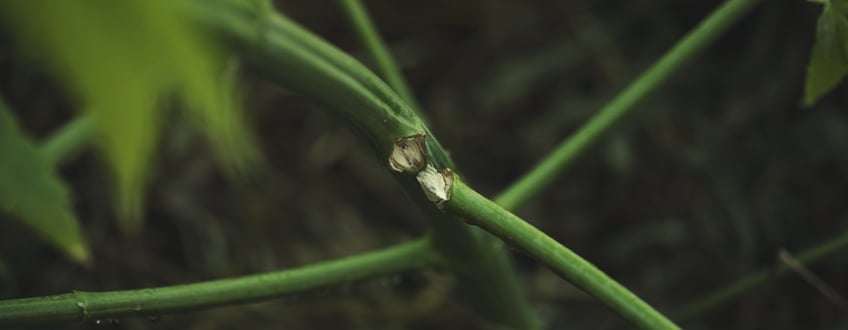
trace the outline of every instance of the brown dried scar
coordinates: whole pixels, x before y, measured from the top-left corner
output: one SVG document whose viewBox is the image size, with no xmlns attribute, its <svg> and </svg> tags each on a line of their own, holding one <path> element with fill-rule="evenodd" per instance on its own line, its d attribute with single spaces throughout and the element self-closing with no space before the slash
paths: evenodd
<svg viewBox="0 0 848 330">
<path fill-rule="evenodd" d="M 444 203 L 450 200 L 452 188 L 454 181 L 454 175 L 451 169 L 448 168 L 438 171 L 433 167 L 428 164 L 425 169 L 418 173 L 417 179 L 428 200 L 436 204 L 439 208 L 443 207 Z"/>
<path fill-rule="evenodd" d="M 399 138 L 395 141 L 392 152 L 389 158 L 389 166 L 394 170 L 398 172 L 417 173 L 424 169 L 427 165 L 427 159 L 425 147 L 425 134 L 419 134 L 408 137 Z"/>
</svg>

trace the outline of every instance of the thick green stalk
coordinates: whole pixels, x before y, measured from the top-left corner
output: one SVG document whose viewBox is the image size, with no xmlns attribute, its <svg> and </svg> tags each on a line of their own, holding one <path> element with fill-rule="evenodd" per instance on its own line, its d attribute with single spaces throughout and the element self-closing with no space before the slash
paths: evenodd
<svg viewBox="0 0 848 330">
<path fill-rule="evenodd" d="M 680 309 L 672 314 L 673 319 L 681 321 L 685 321 L 709 311 L 726 303 L 733 299 L 770 280 L 778 278 L 790 273 L 789 268 L 786 264 L 781 263 L 773 267 L 764 268 L 756 272 L 737 280 L 726 286 L 700 298 Z M 837 251 L 848 247 L 848 232 L 802 252 L 797 255 L 797 260 L 804 264 L 810 264 L 821 260 Z"/>
<path fill-rule="evenodd" d="M 88 292 L 76 291 L 66 294 L 22 299 L 0 300 L 0 325 L 27 323 L 99 319 L 143 315 L 157 315 L 200 308 L 249 302 L 306 292 L 313 289 L 341 284 L 376 276 L 396 273 L 408 270 L 443 264 L 443 260 L 433 248 L 429 239 L 426 237 L 376 251 L 306 266 L 300 268 L 234 278 L 155 288 L 107 292 Z"/>
<path fill-rule="evenodd" d="M 589 146 L 595 142 L 614 124 L 634 108 L 634 105 L 660 86 L 674 73 L 701 51 L 714 41 L 744 14 L 754 7 L 760 0 L 729 0 L 717 9 L 685 36 L 653 65 L 603 108 L 588 122 L 569 138 L 561 143 L 552 153 L 494 199 L 499 205 L 510 210 L 517 208 L 530 198 L 555 181 L 556 176 L 566 170 Z"/>
<path fill-rule="evenodd" d="M 81 116 L 76 118 L 49 137 L 42 147 L 42 151 L 52 163 L 57 164 L 79 151 L 87 144 L 91 137 L 94 126 L 93 118 L 90 116 Z"/>
<path fill-rule="evenodd" d="M 359 0 L 340 0 L 343 8 L 356 32 L 357 36 L 365 47 L 365 49 L 376 67 L 377 73 L 403 98 L 416 109 L 420 109 L 416 101 L 412 92 L 394 60 L 365 9 Z"/>
<path fill-rule="evenodd" d="M 504 244 L 479 229 L 458 224 L 458 219 L 437 211 L 426 201 L 419 198 L 419 208 L 436 220 L 432 221 L 435 231 L 443 234 L 437 236 L 442 252 L 451 255 L 452 264 L 451 268 L 460 283 L 459 292 L 480 314 L 518 328 L 528 329 L 540 326 L 538 318 L 517 278 L 512 261 L 504 252 Z M 396 92 L 414 107 L 419 118 L 427 122 L 407 83 L 360 0 L 340 0 L 351 24 L 372 62 L 376 64 L 376 71 Z M 456 168 L 441 146 L 425 124 L 426 135 L 431 137 L 428 142 L 432 144 L 432 152 L 437 155 L 435 162 L 442 168 Z M 500 271 L 502 280 L 498 281 L 496 289 L 492 289 L 490 281 L 480 281 L 480 271 Z M 398 178 L 409 186 L 407 191 L 417 191 L 417 184 L 406 178 Z M 457 241 L 468 241 L 457 245 Z M 468 236 L 476 238 L 469 241 Z M 464 252 L 458 254 L 457 248 Z"/>
<path fill-rule="evenodd" d="M 399 95 L 411 105 L 420 119 L 426 123 L 427 119 L 409 86 L 403 76 L 400 69 L 377 31 L 366 10 L 359 0 L 341 0 L 345 12 L 360 41 L 364 45 L 368 55 L 373 63 L 375 63 L 377 72 Z M 434 136 L 427 125 L 424 125 L 425 133 L 432 138 L 427 142 L 433 145 L 432 152 L 438 163 L 444 164 L 445 167 L 456 168 L 443 147 Z"/>
<path fill-rule="evenodd" d="M 359 0 L 341 0 L 345 12 L 360 41 L 364 46 L 370 59 L 376 66 L 377 73 L 405 100 L 411 105 L 420 119 L 426 123 L 427 119 L 399 68 L 370 18 L 367 11 Z M 425 133 L 432 138 L 427 142 L 433 145 L 432 152 L 438 163 L 442 164 L 446 167 L 456 168 L 443 147 L 430 131 L 429 126 L 424 125 Z"/>
<path fill-rule="evenodd" d="M 648 329 L 679 329 L 676 325 L 628 290 L 593 265 L 546 234 L 476 192 L 457 179 L 454 183 L 450 200 L 445 205 L 446 209 L 459 215 L 486 230 L 506 240 L 508 244 L 525 252 L 550 268 L 561 277 L 600 300 L 612 310 L 639 328 Z"/>
<path fill-rule="evenodd" d="M 244 57 L 274 80 L 323 105 L 337 115 L 349 121 L 374 147 L 381 158 L 388 158 L 395 139 L 424 133 L 423 126 L 411 108 L 387 86 L 357 61 L 285 18 L 250 1 L 228 0 L 213 1 L 188 1 L 193 16 L 228 39 Z"/>
<path fill-rule="evenodd" d="M 380 160 L 388 168 L 388 159 L 397 139 L 429 132 L 413 109 L 380 79 L 354 59 L 287 19 L 260 6 L 253 6 L 248 2 L 233 0 L 190 1 L 190 11 L 194 17 L 223 37 L 251 63 L 276 82 L 322 105 L 331 112 L 347 120 L 372 143 Z M 458 278 L 457 285 L 471 306 L 483 317 L 508 326 L 525 329 L 537 328 L 539 324 L 523 291 L 516 273 L 497 239 L 489 234 L 466 225 L 455 217 L 438 212 L 424 197 L 414 178 L 406 174 L 398 174 L 399 181 L 431 223 L 434 245 L 445 257 Z M 429 162 L 438 168 L 453 167 L 450 158 L 432 134 L 427 134 L 426 147 Z"/>
<path fill-rule="evenodd" d="M 456 277 L 456 287 L 460 296 L 477 314 L 499 324 L 518 329 L 539 329 L 542 325 L 526 294 L 506 248 L 501 240 L 478 228 L 466 225 L 464 220 L 451 214 L 440 211 L 429 201 L 420 197 L 421 189 L 418 182 L 411 177 L 398 175 L 398 179 L 409 195 L 416 194 L 410 198 L 430 223 L 433 245 L 445 257 L 448 268 Z"/>
</svg>

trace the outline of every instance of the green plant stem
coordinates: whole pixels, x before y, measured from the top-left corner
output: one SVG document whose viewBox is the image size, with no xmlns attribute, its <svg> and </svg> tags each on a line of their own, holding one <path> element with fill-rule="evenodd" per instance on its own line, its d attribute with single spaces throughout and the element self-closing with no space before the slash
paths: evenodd
<svg viewBox="0 0 848 330">
<path fill-rule="evenodd" d="M 420 108 L 400 70 L 382 39 L 364 7 L 359 0 L 340 0 L 346 14 L 360 41 L 365 47 L 366 51 L 376 67 L 377 73 L 404 99 L 416 109 Z"/>
<path fill-rule="evenodd" d="M 268 10 L 267 6 L 256 6 L 249 2 L 233 0 L 188 1 L 188 10 L 193 17 L 217 33 L 255 67 L 279 84 L 321 105 L 330 112 L 348 121 L 366 140 L 370 141 L 384 167 L 388 168 L 387 160 L 396 139 L 429 131 L 412 108 L 387 85 L 357 61 L 286 18 Z M 430 223 L 434 246 L 445 258 L 451 270 L 456 274 L 458 287 L 467 304 L 485 318 L 513 328 L 532 329 L 540 327 L 508 256 L 502 249 L 498 239 L 483 231 L 466 225 L 451 215 L 440 213 L 426 200 L 414 178 L 408 175 L 397 175 L 405 190 Z M 438 144 L 435 136 L 427 134 L 427 149 L 431 163 L 438 168 L 454 167 L 446 151 Z"/>
<path fill-rule="evenodd" d="M 762 269 L 749 275 L 737 280 L 726 286 L 700 298 L 671 314 L 673 319 L 681 321 L 685 321 L 718 307 L 762 284 L 769 280 L 781 277 L 790 273 L 789 268 L 786 264 L 780 263 L 775 266 Z M 804 264 L 810 264 L 821 260 L 837 251 L 844 249 L 848 246 L 848 232 L 802 252 L 795 257 L 798 261 Z"/>
<path fill-rule="evenodd" d="M 40 322 L 83 320 L 145 315 L 157 315 L 199 308 L 256 301 L 305 292 L 313 289 L 346 283 L 371 277 L 442 264 L 443 260 L 432 246 L 428 236 L 376 251 L 306 266 L 294 269 L 234 278 L 155 288 L 107 292 L 89 292 L 75 291 L 71 293 L 44 297 L 4 300 L 0 301 L 0 325 Z"/>
<path fill-rule="evenodd" d="M 574 134 L 559 145 L 555 150 L 528 172 L 494 199 L 499 205 L 509 210 L 515 209 L 546 187 L 555 182 L 555 177 L 567 169 L 586 149 L 600 138 L 612 126 L 633 109 L 636 104 L 650 93 L 655 90 L 683 65 L 714 41 L 744 14 L 754 7 L 760 0 L 729 0 L 713 12 L 676 44 L 653 65 L 604 107 Z"/>
<path fill-rule="evenodd" d="M 401 71 L 378 32 L 367 11 L 359 0 L 340 0 L 345 12 L 360 41 L 364 46 L 371 60 L 376 66 L 377 73 L 405 100 L 410 104 L 419 118 L 426 123 L 427 119 L 404 77 Z M 444 164 L 445 167 L 456 168 L 442 146 L 426 124 L 424 128 L 426 135 L 432 138 L 427 142 L 433 145 L 432 150 L 439 163 Z"/>
<path fill-rule="evenodd" d="M 419 198 L 419 207 L 432 221 L 435 232 L 443 234 L 437 236 L 440 250 L 450 256 L 452 271 L 458 279 L 460 295 L 482 315 L 504 324 L 523 329 L 539 328 L 540 323 L 519 282 L 511 260 L 504 251 L 504 244 L 481 230 L 459 224 L 460 219 L 438 212 L 426 201 Z M 377 73 L 402 97 L 411 104 L 419 117 L 426 122 L 426 118 L 403 76 L 363 5 L 360 0 L 340 0 L 351 24 L 372 62 L 376 64 Z M 426 124 L 424 128 L 432 146 L 431 151 L 437 155 L 435 162 L 440 168 L 448 167 L 457 170 Z M 494 271 L 500 273 L 497 283 L 490 281 L 481 281 L 479 272 Z M 398 178 L 408 186 L 408 191 L 417 191 L 417 184 L 406 178 Z"/>
<path fill-rule="evenodd" d="M 426 123 L 427 119 L 407 82 L 404 78 L 399 67 L 380 36 L 367 11 L 359 0 L 341 0 L 344 11 L 347 15 L 350 22 L 372 62 L 376 65 L 377 73 L 405 100 L 412 106 L 413 110 L 422 121 Z M 427 142 L 433 145 L 432 151 L 440 164 L 445 167 L 456 168 L 452 161 L 426 124 L 424 128 L 426 135 L 432 138 Z"/>
<path fill-rule="evenodd" d="M 58 164 L 72 155 L 78 152 L 90 141 L 94 126 L 94 121 L 92 116 L 78 116 L 49 137 L 42 147 L 42 151 L 52 164 Z"/>
<path fill-rule="evenodd" d="M 508 244 L 525 252 L 550 268 L 561 277 L 600 300 L 612 310 L 637 327 L 645 329 L 679 329 L 676 325 L 624 287 L 609 277 L 599 269 L 552 238 L 523 220 L 484 197 L 457 179 L 453 187 L 452 196 L 445 206 L 448 211 L 454 212 L 484 229 L 506 240 Z"/>
<path fill-rule="evenodd" d="M 449 213 L 441 212 L 429 201 L 419 196 L 412 196 L 412 200 L 430 223 L 435 248 L 441 253 L 446 260 L 448 268 L 456 278 L 456 288 L 463 302 L 481 316 L 502 325 L 518 329 L 540 329 L 542 324 L 530 303 L 511 260 L 502 241 L 477 227 L 466 225 L 464 220 Z M 398 180 L 409 194 L 421 194 L 419 183 L 410 177 L 398 175 Z"/>
<path fill-rule="evenodd" d="M 253 1 L 220 0 L 216 1 L 187 1 L 189 12 L 204 25 L 211 28 L 230 43 L 247 60 L 253 65 L 261 68 L 263 73 L 277 82 L 318 103 L 349 122 L 358 132 L 370 142 L 380 157 L 387 159 L 392 149 L 395 139 L 424 133 L 423 125 L 412 110 L 393 90 L 357 61 L 286 18 Z"/>
</svg>

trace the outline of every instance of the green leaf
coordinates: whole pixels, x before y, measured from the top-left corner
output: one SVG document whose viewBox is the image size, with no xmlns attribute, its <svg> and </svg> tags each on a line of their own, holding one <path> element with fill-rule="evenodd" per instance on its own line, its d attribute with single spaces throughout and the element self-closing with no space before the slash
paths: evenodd
<svg viewBox="0 0 848 330">
<path fill-rule="evenodd" d="M 6 106 L 0 101 L 0 209 L 16 216 L 50 243 L 76 261 L 84 264 L 90 261 L 90 252 L 72 208 L 68 189 L 54 171 L 53 164 L 38 147 L 35 143 L 26 137 L 17 126 L 15 119 Z"/>
<path fill-rule="evenodd" d="M 245 169 L 258 157 L 238 110 L 228 78 L 224 73 L 225 57 L 184 14 L 182 1 L 110 0 L 64 1 L 51 2 L 49 6 L 30 0 L 0 1 L 0 7 L 12 30 L 28 50 L 51 61 L 70 89 L 78 95 L 81 107 L 90 113 L 96 124 L 94 138 L 113 169 L 118 193 L 118 207 L 122 228 L 126 232 L 135 233 L 141 226 L 143 188 L 155 150 L 160 122 L 164 119 L 169 97 L 176 97 L 214 145 L 218 155 L 230 168 Z"/>
<path fill-rule="evenodd" d="M 830 4 L 837 10 L 844 15 L 844 14 L 848 14 L 848 0 L 829 0 Z M 826 3 L 828 2 L 825 0 L 821 0 Z"/>
<path fill-rule="evenodd" d="M 848 20 L 843 13 L 833 7 L 830 3 L 826 3 L 817 23 L 816 38 L 811 52 L 805 85 L 804 105 L 809 107 L 837 86 L 848 72 Z"/>
</svg>

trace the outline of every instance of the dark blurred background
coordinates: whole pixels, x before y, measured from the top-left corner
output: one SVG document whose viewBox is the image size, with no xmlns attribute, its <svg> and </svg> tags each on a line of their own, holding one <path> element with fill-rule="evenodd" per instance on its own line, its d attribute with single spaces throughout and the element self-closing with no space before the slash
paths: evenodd
<svg viewBox="0 0 848 330">
<path fill-rule="evenodd" d="M 589 260 L 663 312 L 670 312 L 755 270 L 777 265 L 777 250 L 800 251 L 848 231 L 848 118 L 844 85 L 809 110 L 801 107 L 804 72 L 821 6 L 800 0 L 765 0 L 704 53 L 683 68 L 541 194 L 517 213 Z M 243 69 L 243 96 L 269 166 L 242 182 L 229 181 L 198 134 L 184 129 L 179 117 L 172 118 L 162 139 L 147 193 L 146 227 L 139 237 L 120 236 L 111 207 L 112 188 L 104 162 L 91 150 L 62 167 L 61 174 L 72 186 L 77 210 L 95 254 L 95 265 L 88 270 L 68 261 L 15 221 L 0 220 L 0 259 L 5 262 L 0 291 L 3 298 L 44 295 L 80 290 L 116 290 L 184 283 L 288 268 L 383 247 L 422 235 L 427 227 L 371 151 L 340 122 L 304 99 L 263 80 L 261 70 Z M 470 183 L 488 196 L 495 196 L 565 139 L 722 1 L 402 1 L 364 1 L 405 73 L 432 126 Z M 206 329 L 284 328 L 289 329 L 497 329 L 458 303 L 449 277 L 432 271 L 401 274 L 261 303 L 157 317 L 52 325 L 43 328 Z M 768 282 L 714 310 L 681 324 L 690 329 L 848 329 L 848 312 L 797 275 Z M 75 115 L 71 100 L 38 61 L 22 60 L 5 36 L 0 47 L 0 91 L 29 133 L 42 140 Z M 516 259 L 525 287 L 549 329 L 620 329 L 628 326 L 600 304 L 520 253 Z M 370 65 L 335 1 L 276 1 L 277 8 L 319 35 Z M 848 259 L 842 251 L 808 268 L 837 294 L 848 292 Z"/>
</svg>

